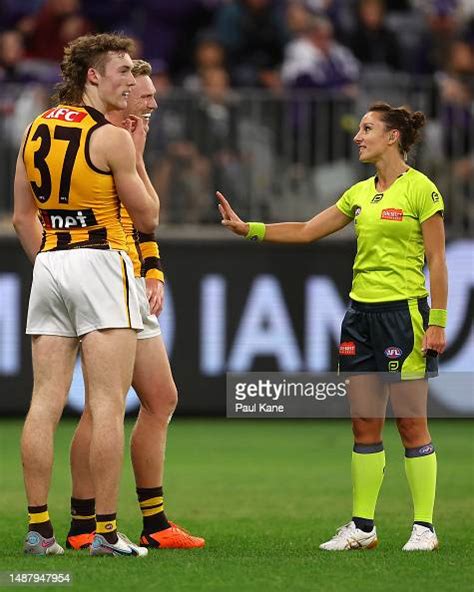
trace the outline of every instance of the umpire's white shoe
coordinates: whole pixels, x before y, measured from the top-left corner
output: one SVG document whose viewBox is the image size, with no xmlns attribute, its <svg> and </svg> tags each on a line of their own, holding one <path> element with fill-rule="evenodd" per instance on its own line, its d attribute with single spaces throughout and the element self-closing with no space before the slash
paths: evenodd
<svg viewBox="0 0 474 592">
<path fill-rule="evenodd" d="M 144 547 L 141 547 L 133 543 L 123 534 L 118 532 L 117 535 L 119 540 L 115 543 L 109 543 L 101 534 L 95 534 L 93 541 L 90 548 L 90 555 L 99 555 L 126 556 L 145 557 L 148 553 L 148 549 Z"/>
<path fill-rule="evenodd" d="M 439 547 L 439 543 L 435 532 L 433 532 L 427 527 L 414 523 L 411 535 L 408 541 L 404 546 L 402 550 L 407 551 L 433 551 Z"/>
<path fill-rule="evenodd" d="M 29 531 L 24 542 L 24 553 L 36 555 L 60 555 L 64 554 L 64 550 L 56 541 L 55 537 L 46 538 L 37 532 L 33 531 Z"/>
<path fill-rule="evenodd" d="M 352 521 L 339 528 L 334 536 L 328 541 L 320 545 L 320 549 L 328 551 L 340 551 L 362 549 L 370 549 L 375 548 L 378 544 L 378 542 L 375 525 L 371 532 L 365 532 L 357 528 L 354 522 Z"/>
</svg>

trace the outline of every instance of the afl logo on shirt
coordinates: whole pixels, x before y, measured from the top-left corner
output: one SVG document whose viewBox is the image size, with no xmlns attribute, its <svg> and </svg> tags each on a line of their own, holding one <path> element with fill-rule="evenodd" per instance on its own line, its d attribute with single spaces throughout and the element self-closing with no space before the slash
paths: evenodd
<svg viewBox="0 0 474 592">
<path fill-rule="evenodd" d="M 359 215 L 361 212 L 361 207 L 359 206 L 355 206 L 354 213 L 354 217 L 360 216 Z"/>
<path fill-rule="evenodd" d="M 390 208 L 382 210 L 381 215 L 381 219 L 389 220 L 394 221 L 403 221 L 403 210 L 401 209 Z"/>
<path fill-rule="evenodd" d="M 400 348 L 396 346 L 389 346 L 391 347 L 387 347 L 384 351 L 385 356 L 390 359 L 396 359 L 401 357 L 403 352 L 402 352 L 401 348 Z"/>
</svg>

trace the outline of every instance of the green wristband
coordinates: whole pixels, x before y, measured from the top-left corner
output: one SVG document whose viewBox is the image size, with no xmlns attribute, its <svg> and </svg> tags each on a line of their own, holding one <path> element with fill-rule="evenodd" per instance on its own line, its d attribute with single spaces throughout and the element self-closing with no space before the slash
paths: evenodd
<svg viewBox="0 0 474 592">
<path fill-rule="evenodd" d="M 437 326 L 445 328 L 447 324 L 447 309 L 431 309 L 429 315 L 429 320 L 428 324 Z"/>
<path fill-rule="evenodd" d="M 245 237 L 247 240 L 256 241 L 260 242 L 264 240 L 266 228 L 264 223 L 256 222 L 249 222 L 249 231 Z"/>
</svg>

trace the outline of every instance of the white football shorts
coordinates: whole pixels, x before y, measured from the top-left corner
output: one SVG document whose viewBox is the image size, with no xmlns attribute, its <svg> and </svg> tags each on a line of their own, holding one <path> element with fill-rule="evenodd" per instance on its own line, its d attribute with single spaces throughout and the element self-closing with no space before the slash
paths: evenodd
<svg viewBox="0 0 474 592">
<path fill-rule="evenodd" d="M 146 293 L 146 282 L 144 277 L 136 277 L 137 292 L 139 300 L 143 326 L 143 330 L 137 334 L 137 339 L 141 340 L 144 339 L 149 339 L 161 335 L 161 329 L 156 315 L 152 315 L 150 312 L 149 302 Z"/>
<path fill-rule="evenodd" d="M 136 283 L 134 279 L 133 266 L 129 256 L 123 251 L 78 248 L 69 250 L 51 251 L 38 254 L 35 261 L 28 312 L 26 333 L 33 335 L 52 335 L 70 337 L 80 337 L 98 329 L 129 328 L 137 330 L 143 329 Z"/>
</svg>

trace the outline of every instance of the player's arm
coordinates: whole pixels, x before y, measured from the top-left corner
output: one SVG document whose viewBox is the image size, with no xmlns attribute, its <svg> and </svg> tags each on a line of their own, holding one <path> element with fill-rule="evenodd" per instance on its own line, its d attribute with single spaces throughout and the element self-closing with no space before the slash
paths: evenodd
<svg viewBox="0 0 474 592">
<path fill-rule="evenodd" d="M 33 263 L 41 247 L 42 237 L 42 226 L 38 216 L 38 210 L 36 206 L 30 184 L 28 180 L 22 155 L 26 132 L 17 159 L 14 183 L 14 200 L 13 225 L 24 250 Z"/>
<path fill-rule="evenodd" d="M 448 275 L 445 257 L 445 241 L 444 224 L 442 216 L 436 213 L 421 224 L 425 251 L 430 277 L 430 286 L 431 308 L 435 310 L 447 310 L 448 285 Z M 438 326 L 430 321 L 430 325 L 423 339 L 422 350 L 432 349 L 442 354 L 445 349 L 446 345 L 445 331 L 442 326 Z"/>
<path fill-rule="evenodd" d="M 136 154 L 134 144 L 129 133 L 121 128 L 107 125 L 107 135 L 104 139 L 104 146 L 107 162 L 112 172 L 119 197 L 129 213 L 135 226 L 140 232 L 153 233 L 158 225 L 159 211 L 159 205 L 155 199 L 151 197 L 137 171 L 136 164 Z"/>
<path fill-rule="evenodd" d="M 157 243 L 153 234 L 146 234 L 139 232 L 139 237 L 140 251 L 143 259 L 142 268 L 142 274 L 145 278 L 146 284 L 146 292 L 150 307 L 151 314 L 159 315 L 162 310 L 164 302 L 164 275 L 161 263 L 159 248 Z"/>
<path fill-rule="evenodd" d="M 350 223 L 352 219 L 344 214 L 334 205 L 326 209 L 306 222 L 290 222 L 271 224 L 265 225 L 265 231 L 263 240 L 268 242 L 283 243 L 310 243 L 325 237 L 341 229 Z M 243 222 L 233 210 L 228 202 L 221 192 L 217 192 L 217 196 L 219 203 L 219 208 L 222 218 L 222 224 L 236 234 L 247 237 L 249 233 L 250 227 L 249 223 Z"/>
<path fill-rule="evenodd" d="M 128 117 L 133 121 L 133 125 L 130 130 L 131 135 L 136 149 L 137 169 L 138 174 L 151 198 L 155 200 L 159 209 L 160 205 L 159 197 L 148 175 L 144 160 L 144 152 L 147 136 L 147 132 L 143 118 L 132 115 Z"/>
</svg>

